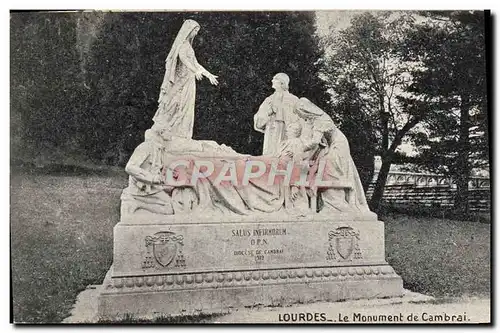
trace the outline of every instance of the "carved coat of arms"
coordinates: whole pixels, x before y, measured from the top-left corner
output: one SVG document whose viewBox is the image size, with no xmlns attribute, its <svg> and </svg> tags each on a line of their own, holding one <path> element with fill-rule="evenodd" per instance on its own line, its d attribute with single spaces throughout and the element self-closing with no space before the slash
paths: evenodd
<svg viewBox="0 0 500 333">
<path fill-rule="evenodd" d="M 151 268 L 156 266 L 165 267 L 171 266 L 172 263 L 175 262 L 174 267 L 185 267 L 185 261 L 182 253 L 183 239 L 183 235 L 177 235 L 173 232 L 167 231 L 156 232 L 153 236 L 147 236 L 145 239 L 145 244 L 147 252 L 143 262 L 143 268 Z"/>
<path fill-rule="evenodd" d="M 360 233 L 351 227 L 347 226 L 343 226 L 337 228 L 333 230 L 328 233 L 329 241 L 329 245 L 327 253 L 327 260 L 348 261 L 355 259 L 361 259 L 362 255 L 359 246 Z"/>
</svg>

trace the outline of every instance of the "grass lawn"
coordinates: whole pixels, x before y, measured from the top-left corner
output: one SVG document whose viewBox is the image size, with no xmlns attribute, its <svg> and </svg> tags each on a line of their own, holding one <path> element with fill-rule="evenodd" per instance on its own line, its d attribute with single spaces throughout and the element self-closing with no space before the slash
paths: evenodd
<svg viewBox="0 0 500 333">
<path fill-rule="evenodd" d="M 389 215 L 379 218 L 385 222 L 386 250 L 386 256 L 387 260 L 404 280 L 404 287 L 413 291 L 439 297 L 475 296 L 490 297 L 490 224 L 485 223 L 435 218 L 420 218 L 398 214 L 396 215 Z"/>
<path fill-rule="evenodd" d="M 78 293 L 90 284 L 100 284 L 112 262 L 112 229 L 119 219 L 119 197 L 127 181 L 124 172 L 108 172 L 102 175 L 81 173 L 71 176 L 43 174 L 32 174 L 24 172 L 11 174 L 11 254 L 14 322 L 45 323 L 59 322 L 68 315 Z M 403 215 L 389 215 L 382 218 L 386 223 L 386 245 L 388 261 L 404 279 L 406 288 L 436 296 L 490 296 L 490 228 L 488 224 L 427 218 L 410 217 Z"/>
<path fill-rule="evenodd" d="M 92 175 L 71 176 L 16 174 L 11 175 L 11 253 L 13 300 L 13 313 L 15 322 L 59 322 L 69 314 L 78 293 L 90 284 L 100 284 L 112 262 L 113 227 L 119 220 L 119 197 L 128 180 L 124 172 L 106 176 Z"/>
</svg>

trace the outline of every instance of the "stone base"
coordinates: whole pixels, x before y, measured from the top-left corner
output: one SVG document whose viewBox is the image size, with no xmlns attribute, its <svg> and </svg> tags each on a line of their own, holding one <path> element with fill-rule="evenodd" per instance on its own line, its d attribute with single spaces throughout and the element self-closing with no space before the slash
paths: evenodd
<svg viewBox="0 0 500 333">
<path fill-rule="evenodd" d="M 376 220 L 354 221 L 346 219 L 333 221 L 333 218 L 314 221 L 280 220 L 274 221 L 209 223 L 205 222 L 173 223 L 117 223 L 114 232 L 114 262 L 105 279 L 98 303 L 99 317 L 112 319 L 129 314 L 136 316 L 167 315 L 226 312 L 232 308 L 251 307 L 256 305 L 273 306 L 320 301 L 332 301 L 389 297 L 397 297 L 403 294 L 402 280 L 385 261 L 384 236 L 383 223 Z"/>
<path fill-rule="evenodd" d="M 165 275 L 147 278 L 140 277 L 111 279 L 111 269 L 103 282 L 104 289 L 99 297 L 98 308 L 100 318 L 113 318 L 122 317 L 126 314 L 131 314 L 137 317 L 166 314 L 173 315 L 203 313 L 225 313 L 234 308 L 252 307 L 257 305 L 272 306 L 281 306 L 298 303 L 309 303 L 319 301 L 334 301 L 403 296 L 402 280 L 389 265 L 383 266 L 364 266 L 335 268 L 297 269 L 254 271 L 199 274 L 185 274 L 173 276 Z M 114 283 L 115 287 L 108 287 Z"/>
</svg>

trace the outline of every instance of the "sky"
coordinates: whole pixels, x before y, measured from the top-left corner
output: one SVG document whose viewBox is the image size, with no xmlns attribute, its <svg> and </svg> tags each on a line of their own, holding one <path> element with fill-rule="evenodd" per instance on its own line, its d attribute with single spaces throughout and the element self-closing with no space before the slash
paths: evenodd
<svg viewBox="0 0 500 333">
<path fill-rule="evenodd" d="M 343 29 L 349 26 L 351 18 L 357 14 L 363 13 L 361 11 L 347 10 L 343 10 L 341 11 L 320 11 L 316 12 L 316 16 L 317 32 L 319 36 L 323 36 L 329 33 L 331 29 L 338 31 Z"/>
</svg>

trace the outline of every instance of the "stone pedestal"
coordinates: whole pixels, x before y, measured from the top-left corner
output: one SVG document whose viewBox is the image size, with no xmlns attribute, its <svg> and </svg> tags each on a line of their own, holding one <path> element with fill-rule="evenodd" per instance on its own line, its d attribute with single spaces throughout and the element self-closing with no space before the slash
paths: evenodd
<svg viewBox="0 0 500 333">
<path fill-rule="evenodd" d="M 116 225 L 114 231 L 114 261 L 104 281 L 98 304 L 99 317 L 104 318 L 114 318 L 130 314 L 139 317 L 154 314 L 190 314 L 199 312 L 208 313 L 226 311 L 231 308 L 259 305 L 283 305 L 303 302 L 324 301 L 402 296 L 403 291 L 402 280 L 385 261 L 384 238 L 384 225 L 373 215 L 359 216 L 345 215 L 315 217 L 298 217 L 275 216 L 222 218 L 173 216 L 167 221 L 149 220 L 143 223 L 123 221 Z"/>
</svg>

